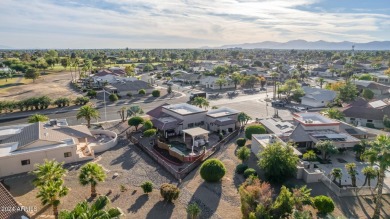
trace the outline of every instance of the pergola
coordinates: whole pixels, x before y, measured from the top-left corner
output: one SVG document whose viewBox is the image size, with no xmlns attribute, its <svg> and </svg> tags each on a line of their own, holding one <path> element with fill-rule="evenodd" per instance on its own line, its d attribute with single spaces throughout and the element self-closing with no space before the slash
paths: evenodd
<svg viewBox="0 0 390 219">
<path fill-rule="evenodd" d="M 183 140 L 185 143 L 185 134 L 187 134 L 191 136 L 193 141 L 192 146 L 192 152 L 189 154 L 192 156 L 196 154 L 193 152 L 195 141 L 195 137 L 200 136 L 204 136 L 207 141 L 208 139 L 208 134 L 210 133 L 209 131 L 199 127 L 195 127 L 195 128 L 186 129 L 182 131 L 183 133 Z"/>
</svg>

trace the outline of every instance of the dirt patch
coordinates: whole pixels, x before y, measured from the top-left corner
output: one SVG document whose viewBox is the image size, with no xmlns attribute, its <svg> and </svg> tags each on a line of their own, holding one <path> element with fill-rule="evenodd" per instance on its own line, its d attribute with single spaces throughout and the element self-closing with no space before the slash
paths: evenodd
<svg viewBox="0 0 390 219">
<path fill-rule="evenodd" d="M 10 86 L 6 88 L 0 92 L 0 99 L 5 98 L 9 100 L 20 100 L 25 99 L 30 97 L 43 96 L 45 95 L 53 99 L 61 97 L 76 98 L 74 97 L 80 96 L 80 94 L 71 89 L 69 85 L 71 78 L 69 72 L 62 72 L 60 73 L 54 73 L 47 75 L 42 76 L 33 83 L 26 84 L 20 83 L 14 86 Z"/>
</svg>

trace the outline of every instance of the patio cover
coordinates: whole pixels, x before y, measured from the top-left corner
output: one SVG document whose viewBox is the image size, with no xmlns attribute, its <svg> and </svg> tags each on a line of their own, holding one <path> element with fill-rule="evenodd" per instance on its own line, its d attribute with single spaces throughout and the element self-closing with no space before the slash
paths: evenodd
<svg viewBox="0 0 390 219">
<path fill-rule="evenodd" d="M 206 134 L 210 134 L 208 133 L 210 132 L 204 129 L 199 127 L 194 127 L 196 128 L 192 128 L 183 130 L 183 133 L 185 133 L 194 137 L 197 136 Z"/>
</svg>

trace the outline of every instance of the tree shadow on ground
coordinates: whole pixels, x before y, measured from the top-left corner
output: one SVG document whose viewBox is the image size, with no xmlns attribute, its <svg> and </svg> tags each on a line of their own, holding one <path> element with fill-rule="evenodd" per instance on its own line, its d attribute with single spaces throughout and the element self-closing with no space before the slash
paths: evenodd
<svg viewBox="0 0 390 219">
<path fill-rule="evenodd" d="M 201 217 L 204 218 L 211 218 L 212 216 L 216 211 L 219 205 L 220 200 L 222 195 L 222 184 L 221 182 L 211 183 L 206 182 L 202 182 L 192 196 L 189 203 L 196 203 L 202 210 Z"/>
<path fill-rule="evenodd" d="M 162 219 L 167 219 L 171 218 L 172 213 L 175 206 L 174 203 L 172 203 L 164 201 L 158 201 L 148 213 L 146 216 L 146 219 L 157 219 L 155 218 Z"/>
<path fill-rule="evenodd" d="M 46 205 L 38 211 L 36 212 L 35 213 L 31 218 L 32 219 L 40 218 L 44 212 L 45 212 L 52 206 L 48 205 Z M 47 213 L 49 213 L 48 211 Z"/>
<path fill-rule="evenodd" d="M 134 212 L 134 213 L 138 211 L 149 199 L 149 196 L 146 194 L 144 194 L 140 196 L 136 199 L 135 203 L 130 206 L 131 207 L 127 209 L 128 214 L 130 212 Z"/>
<path fill-rule="evenodd" d="M 123 148 L 124 152 L 120 154 L 117 158 L 113 159 L 110 163 L 110 165 L 114 165 L 121 164 L 121 167 L 126 170 L 128 170 L 134 167 L 134 165 L 138 162 L 140 158 L 134 150 L 134 148 L 129 146 L 130 147 L 123 147 L 122 145 L 118 145 L 111 149 L 114 150 L 115 150 Z"/>
</svg>

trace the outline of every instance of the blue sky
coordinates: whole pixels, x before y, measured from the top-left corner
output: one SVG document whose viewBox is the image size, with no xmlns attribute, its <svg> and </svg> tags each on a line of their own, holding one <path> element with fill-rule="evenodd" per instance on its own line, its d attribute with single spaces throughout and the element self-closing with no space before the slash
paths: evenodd
<svg viewBox="0 0 390 219">
<path fill-rule="evenodd" d="M 333 41 L 348 41 L 361 42 L 390 40 L 390 0 L 210 0 L 33 0 L 0 0 L 0 45 L 16 48 L 170 48 L 195 48 L 203 46 L 217 46 L 229 44 L 269 41 L 284 42 L 290 40 L 302 39 L 310 41 L 322 40 Z"/>
</svg>

